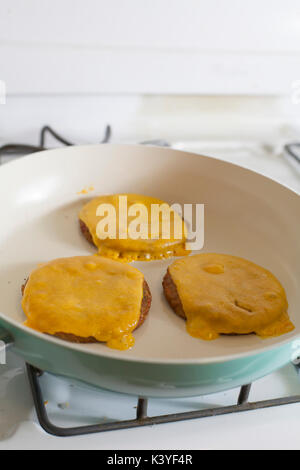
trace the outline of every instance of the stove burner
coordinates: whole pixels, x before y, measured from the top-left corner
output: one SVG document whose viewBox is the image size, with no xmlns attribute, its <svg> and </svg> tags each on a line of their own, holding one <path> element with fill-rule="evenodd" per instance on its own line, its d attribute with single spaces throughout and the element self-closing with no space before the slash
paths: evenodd
<svg viewBox="0 0 300 470">
<path fill-rule="evenodd" d="M 138 398 L 136 418 L 131 420 L 117 421 L 69 428 L 59 427 L 49 421 L 39 382 L 39 377 L 44 373 L 33 366 L 27 364 L 27 370 L 36 411 L 39 422 L 43 429 L 50 434 L 61 437 L 89 434 L 107 431 L 126 429 L 157 424 L 161 424 L 199 418 L 204 418 L 247 411 L 255 410 L 300 402 L 300 395 L 291 396 L 255 402 L 249 402 L 248 399 L 251 387 L 251 383 L 241 387 L 236 405 L 219 407 L 208 409 L 149 417 L 147 414 L 148 398 Z"/>
<path fill-rule="evenodd" d="M 35 146 L 24 144 L 7 144 L 1 147 L 0 148 L 0 156 L 5 155 L 7 156 L 24 155 L 45 150 L 46 150 L 45 143 L 46 137 L 48 133 L 53 137 L 59 142 L 67 146 L 75 145 L 74 144 L 65 139 L 50 127 L 46 125 L 41 129 L 40 134 L 40 142 L 39 146 Z M 111 137 L 111 128 L 108 124 L 105 129 L 104 135 L 100 143 L 108 143 Z"/>
</svg>

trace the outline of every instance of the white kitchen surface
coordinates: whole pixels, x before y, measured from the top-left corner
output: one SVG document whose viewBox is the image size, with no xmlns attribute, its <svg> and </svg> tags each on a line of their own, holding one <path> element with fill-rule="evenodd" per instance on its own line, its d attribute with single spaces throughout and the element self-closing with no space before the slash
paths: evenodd
<svg viewBox="0 0 300 470">
<path fill-rule="evenodd" d="M 117 93 L 256 94 L 289 94 L 293 81 L 300 79 L 300 8 L 298 0 L 225 0 L 109 0 L 1 0 L 0 15 L 0 52 L 1 60 L 0 79 L 6 81 L 8 93 L 36 95 L 62 93 L 66 94 Z"/>
<path fill-rule="evenodd" d="M 7 353 L 7 365 L 0 365 L 0 449 L 226 449 L 300 449 L 299 434 L 300 404 L 286 405 L 279 407 L 242 413 L 127 430 L 115 431 L 92 435 L 65 438 L 50 436 L 42 430 L 37 422 L 23 362 L 12 354 Z M 171 140 L 173 146 L 225 159 L 248 167 L 267 175 L 300 192 L 300 175 L 282 156 L 282 144 L 297 136 L 297 127 L 291 125 L 282 115 L 272 120 L 270 116 L 262 121 L 265 130 L 272 128 L 272 132 L 265 131 L 265 140 L 262 136 L 260 121 L 256 127 L 254 117 L 251 125 L 243 124 L 243 117 L 226 124 L 229 136 L 217 130 L 222 128 L 222 120 L 219 114 L 213 115 L 206 109 L 210 127 L 200 113 L 198 121 L 203 119 L 205 131 L 200 139 L 185 138 L 194 128 L 196 119 L 184 119 L 186 132 L 178 130 L 178 139 L 174 138 L 174 128 L 167 132 L 168 115 L 161 114 L 161 133 L 155 134 L 155 128 L 139 127 L 138 140 L 145 138 L 165 137 Z M 58 425 L 64 426 L 90 424 L 109 419 L 128 419 L 134 417 L 136 402 L 135 398 L 83 388 L 45 373 L 41 381 L 50 418 Z M 250 395 L 250 401 L 262 400 L 300 393 L 300 378 L 293 365 L 289 364 L 282 369 L 254 383 Z M 214 405 L 231 405 L 236 403 L 239 389 L 210 396 L 187 399 L 165 400 L 151 399 L 149 405 L 149 415 L 172 413 L 210 407 Z M 123 122 L 114 134 L 114 140 L 125 141 L 133 141 L 134 127 L 126 134 Z M 33 134 L 37 140 L 37 120 L 31 130 L 24 133 L 27 142 L 34 143 Z M 77 143 L 84 137 L 93 138 L 86 128 L 77 133 Z M 169 126 L 179 122 L 179 117 L 175 115 L 169 120 Z M 14 142 L 20 140 L 18 134 L 14 134 Z M 136 114 L 132 113 L 132 122 L 137 120 Z M 13 137 L 13 129 L 6 130 Z M 234 128 L 241 130 L 234 136 Z M 159 128 L 159 123 L 156 119 L 155 127 Z M 57 125 L 56 130 L 63 132 Z M 200 124 L 200 135 L 203 130 Z M 247 123 L 251 122 L 249 115 Z M 40 120 L 40 126 L 45 123 Z"/>
</svg>

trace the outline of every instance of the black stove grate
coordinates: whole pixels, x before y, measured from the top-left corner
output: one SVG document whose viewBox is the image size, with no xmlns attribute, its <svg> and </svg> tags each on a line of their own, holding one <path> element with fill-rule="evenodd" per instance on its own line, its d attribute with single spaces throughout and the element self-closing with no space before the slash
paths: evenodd
<svg viewBox="0 0 300 470">
<path fill-rule="evenodd" d="M 50 135 L 56 139 L 60 143 L 66 146 L 70 146 L 74 144 L 67 140 L 55 131 L 50 127 L 50 126 L 46 125 L 41 129 L 40 134 L 39 145 L 36 146 L 24 144 L 17 144 L 13 143 L 4 145 L 5 146 L 0 147 L 0 156 L 4 155 L 7 156 L 25 155 L 28 154 L 41 151 L 46 150 L 45 143 L 47 135 Z M 111 126 L 107 125 L 104 132 L 102 139 L 99 143 L 109 143 L 111 136 Z"/>
<path fill-rule="evenodd" d="M 148 398 L 138 398 L 136 415 L 136 419 L 119 421 L 74 427 L 58 427 L 50 421 L 47 413 L 45 403 L 39 383 L 39 377 L 44 373 L 36 368 L 27 364 L 27 370 L 35 407 L 38 419 L 41 426 L 47 433 L 61 437 L 83 435 L 108 431 L 119 430 L 158 424 L 177 422 L 192 419 L 197 419 L 248 411 L 296 403 L 300 403 L 300 395 L 289 396 L 273 399 L 254 402 L 248 402 L 251 384 L 244 385 L 240 389 L 237 404 L 230 406 L 222 406 L 209 409 L 154 416 L 150 417 L 147 414 Z"/>
<path fill-rule="evenodd" d="M 0 147 L 0 160 L 2 156 L 15 158 L 16 156 L 20 156 L 42 151 L 47 149 L 46 145 L 45 147 L 46 138 L 49 134 L 51 136 L 58 142 L 66 146 L 71 146 L 75 144 L 73 143 L 63 137 L 50 127 L 50 126 L 46 125 L 40 130 L 39 141 L 39 145 L 36 146 L 34 145 L 11 143 Z M 156 139 L 140 142 L 140 144 L 147 145 L 167 147 L 170 147 L 170 144 L 166 141 L 162 139 Z M 99 143 L 104 144 L 110 142 L 112 134 L 112 130 L 110 125 L 106 125 L 103 136 Z"/>
</svg>

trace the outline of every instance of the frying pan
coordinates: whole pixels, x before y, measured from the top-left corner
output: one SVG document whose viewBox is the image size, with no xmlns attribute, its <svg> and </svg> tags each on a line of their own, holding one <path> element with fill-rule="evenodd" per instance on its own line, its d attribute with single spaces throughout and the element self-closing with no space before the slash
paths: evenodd
<svg viewBox="0 0 300 470">
<path fill-rule="evenodd" d="M 300 349 L 300 227 L 299 223 L 300 196 L 289 189 L 257 173 L 217 159 L 171 149 L 133 145 L 107 145 L 77 146 L 41 152 L 14 161 L 0 168 L 1 216 L 0 251 L 0 339 L 11 345 L 13 351 L 38 368 L 107 389 L 141 396 L 180 397 L 212 393 L 248 383 L 273 371 L 299 355 Z M 280 280 L 287 292 L 290 316 L 295 325 L 294 332 L 275 338 L 261 339 L 255 335 L 223 336 L 214 341 L 208 342 L 193 338 L 185 332 L 185 322 L 173 313 L 164 298 L 161 284 L 163 276 L 172 260 L 133 263 L 144 274 L 152 292 L 153 302 L 147 321 L 134 334 L 137 342 L 130 351 L 111 350 L 104 344 L 74 344 L 31 330 L 23 325 L 25 318 L 21 308 L 21 286 L 31 271 L 37 264 L 54 258 L 95 253 L 93 248 L 80 233 L 77 216 L 82 205 L 93 196 L 113 193 L 139 193 L 154 196 L 172 203 L 201 203 L 205 205 L 205 240 L 203 251 L 226 253 L 246 258 L 272 271 Z M 82 189 L 91 187 L 95 189 L 86 195 Z"/>
</svg>

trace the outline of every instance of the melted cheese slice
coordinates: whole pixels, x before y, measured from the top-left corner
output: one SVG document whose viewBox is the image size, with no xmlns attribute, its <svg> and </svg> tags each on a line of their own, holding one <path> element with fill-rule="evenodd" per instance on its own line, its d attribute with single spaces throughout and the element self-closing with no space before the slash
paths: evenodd
<svg viewBox="0 0 300 470">
<path fill-rule="evenodd" d="M 177 212 L 171 209 L 169 205 L 161 200 L 151 197 L 134 194 L 117 194 L 95 198 L 85 205 L 80 212 L 79 217 L 87 226 L 100 255 L 129 262 L 136 260 L 144 261 L 167 258 L 171 256 L 185 256 L 190 252 L 186 247 L 186 240 L 187 230 L 184 222 Z M 99 216 L 99 205 L 105 209 L 105 205 L 110 205 L 113 209 Z M 158 206 L 164 207 L 159 218 L 154 216 Z M 108 227 L 116 229 L 108 237 Z M 169 227 L 169 234 L 164 230 Z"/>
<path fill-rule="evenodd" d="M 23 310 L 27 317 L 26 325 L 41 332 L 53 335 L 57 333 L 66 333 L 86 338 L 92 337 L 101 342 L 106 342 L 109 347 L 124 350 L 130 348 L 134 343 L 132 332 L 138 323 L 141 311 L 141 305 L 143 294 L 143 274 L 131 266 L 102 257 L 88 256 L 56 259 L 40 266 L 31 273 L 25 288 L 22 303 Z"/>
<path fill-rule="evenodd" d="M 188 333 L 194 337 L 206 340 L 212 340 L 218 338 L 219 334 L 244 334 L 255 333 L 261 337 L 278 336 L 293 330 L 294 326 L 291 322 L 287 313 L 288 305 L 285 292 L 278 280 L 267 270 L 249 261 L 234 256 L 210 253 L 197 255 L 175 261 L 169 268 L 169 272 L 176 286 L 187 320 L 186 326 Z"/>
</svg>

